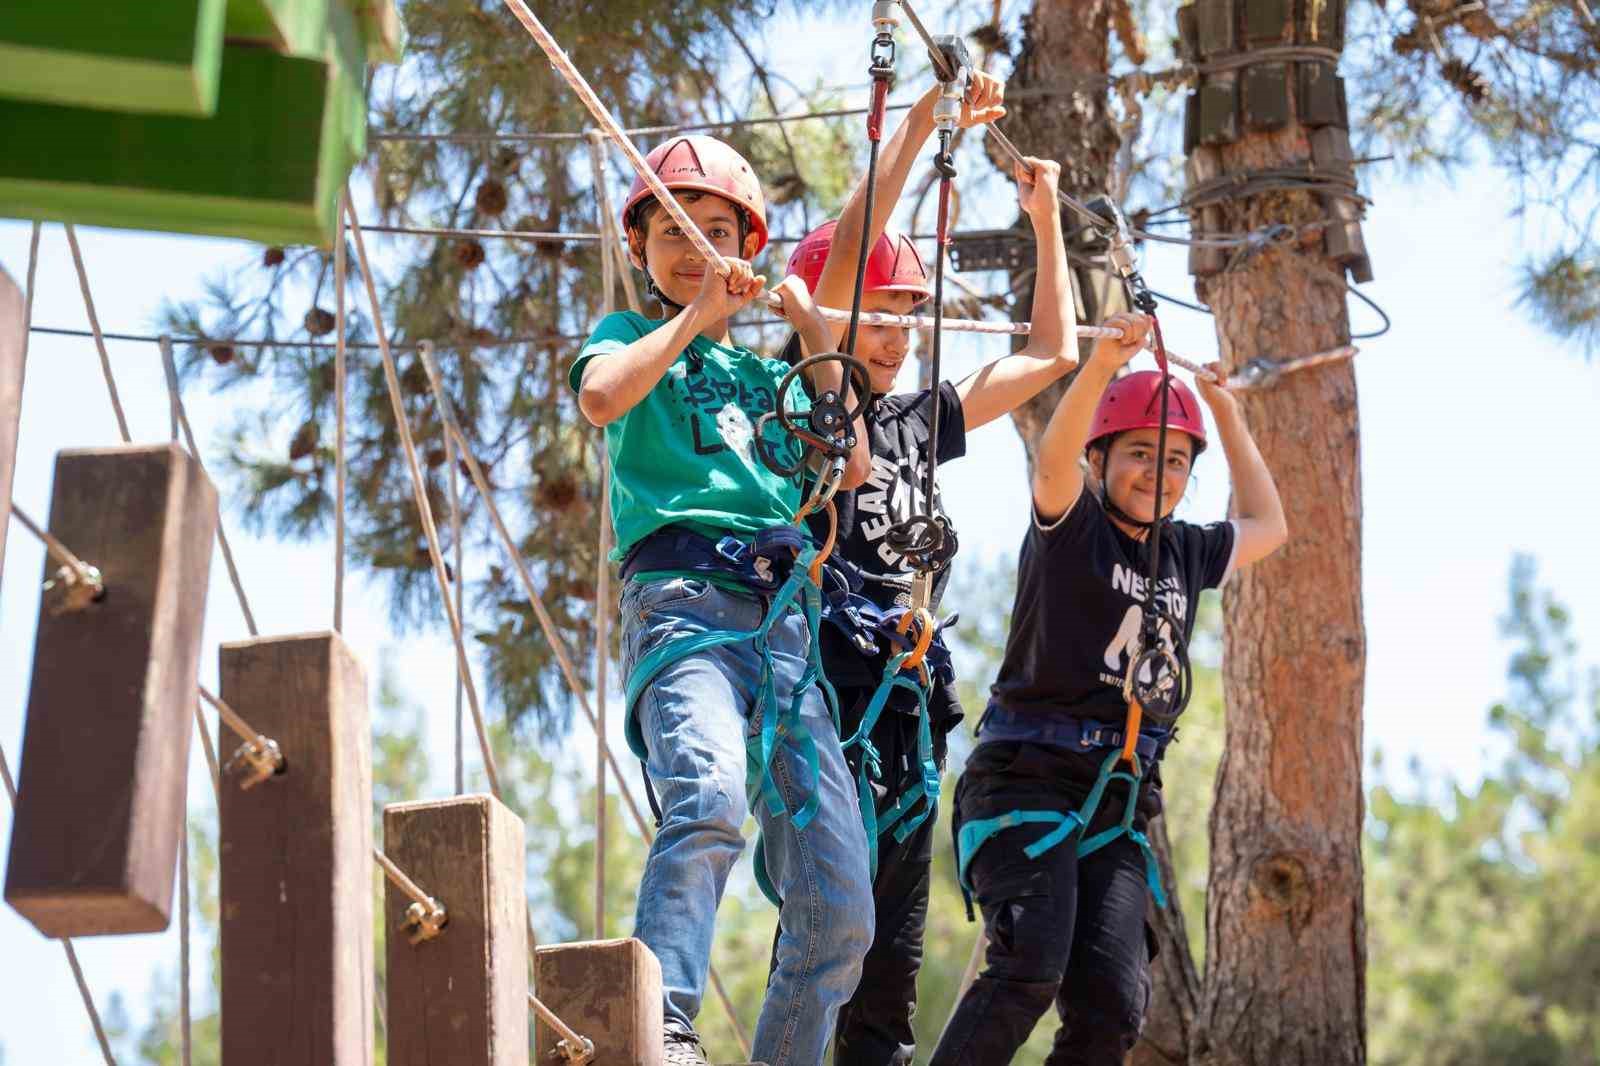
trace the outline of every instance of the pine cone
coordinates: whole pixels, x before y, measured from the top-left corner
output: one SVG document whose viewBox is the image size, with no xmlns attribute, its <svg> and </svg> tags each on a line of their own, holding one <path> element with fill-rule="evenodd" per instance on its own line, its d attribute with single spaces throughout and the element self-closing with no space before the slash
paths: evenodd
<svg viewBox="0 0 1600 1066">
<path fill-rule="evenodd" d="M 1418 26 L 1414 26 L 1410 29 L 1397 35 L 1392 42 L 1392 50 L 1399 55 L 1410 55 L 1421 51 L 1428 47 L 1424 40 L 1424 35 Z"/>
<path fill-rule="evenodd" d="M 486 258 L 486 254 L 482 244 L 476 241 L 464 241 L 457 244 L 455 250 L 455 257 L 458 264 L 466 270 L 473 270 L 482 265 Z"/>
<path fill-rule="evenodd" d="M 1473 69 L 1469 63 L 1454 57 L 1442 63 L 1441 74 L 1445 80 L 1457 89 L 1471 106 L 1479 106 L 1485 103 L 1490 95 L 1490 85 L 1485 77 Z"/>
<path fill-rule="evenodd" d="M 208 347 L 208 353 L 217 365 L 227 365 L 232 362 L 235 356 L 235 352 L 233 346 L 222 344 L 216 344 Z"/>
<path fill-rule="evenodd" d="M 767 186 L 769 202 L 780 204 L 793 202 L 803 197 L 807 188 L 807 182 L 797 173 L 784 173 L 771 180 Z"/>
<path fill-rule="evenodd" d="M 968 36 L 980 49 L 1010 55 L 1009 43 L 1004 33 L 997 24 L 990 23 L 979 27 Z"/>
<path fill-rule="evenodd" d="M 289 450 L 289 457 L 291 462 L 297 461 L 311 455 L 315 450 L 318 443 L 320 433 L 318 424 L 314 421 L 307 421 L 298 429 L 291 442 Z"/>
<path fill-rule="evenodd" d="M 313 336 L 323 336 L 333 332 L 337 324 L 335 315 L 319 307 L 314 307 L 306 313 L 303 323 L 308 333 Z"/>
<path fill-rule="evenodd" d="M 448 455 L 443 447 L 430 449 L 426 452 L 425 459 L 426 465 L 430 468 L 437 468 L 445 463 Z"/>
<path fill-rule="evenodd" d="M 541 479 L 535 491 L 535 503 L 547 511 L 565 512 L 571 509 L 578 501 L 578 487 L 570 477 L 561 476 L 549 480 Z"/>
<path fill-rule="evenodd" d="M 275 246 L 265 249 L 262 259 L 262 266 L 269 268 L 274 268 L 284 263 L 286 256 L 285 249 Z"/>
<path fill-rule="evenodd" d="M 487 179 L 478 186 L 475 197 L 475 206 L 478 213 L 488 216 L 498 216 L 507 208 L 508 196 L 505 186 L 499 180 Z"/>
</svg>

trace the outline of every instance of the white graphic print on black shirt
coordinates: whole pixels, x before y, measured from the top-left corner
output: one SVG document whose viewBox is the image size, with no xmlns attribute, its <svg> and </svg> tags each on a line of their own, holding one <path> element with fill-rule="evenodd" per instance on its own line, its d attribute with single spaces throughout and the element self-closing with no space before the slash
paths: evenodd
<svg viewBox="0 0 1600 1066">
<path fill-rule="evenodd" d="M 1150 598 L 1147 546 L 1125 534 L 1107 516 L 1098 498 L 1087 487 L 1073 507 L 1050 527 L 1032 523 L 1022 546 L 1011 626 L 1001 670 L 991 690 L 994 702 L 1018 712 L 1062 713 L 1114 723 L 1123 721 L 1126 709 L 1121 690 L 1128 662 L 1140 653 L 1141 606 Z M 1227 575 L 1233 556 L 1236 529 L 1230 521 L 1201 526 L 1179 520 L 1166 523 L 1161 555 L 1161 571 L 1154 590 L 1155 601 L 1180 625 L 1185 645 L 1192 636 L 1195 622 L 1193 602 L 1200 590 L 1218 586 Z M 1175 650 L 1169 625 L 1163 621 L 1160 636 L 1169 651 Z"/>
<path fill-rule="evenodd" d="M 932 408 L 932 391 L 926 388 L 917 392 L 885 396 L 876 401 L 866 420 L 872 459 L 868 480 L 853 491 L 839 493 L 835 501 L 840 524 L 836 553 L 864 572 L 863 594 L 884 608 L 908 604 L 912 570 L 884 539 L 890 527 L 924 511 L 924 490 Z M 873 665 L 830 627 L 825 630 L 822 645 L 825 670 L 834 685 L 877 685 L 883 664 Z M 941 384 L 939 463 L 965 455 L 965 422 L 959 395 L 953 383 Z M 948 580 L 948 568 L 935 582 L 933 604 L 936 609 Z M 826 534 L 825 515 L 812 519 L 812 531 L 819 539 Z M 934 495 L 935 514 L 945 515 L 936 480 Z"/>
</svg>

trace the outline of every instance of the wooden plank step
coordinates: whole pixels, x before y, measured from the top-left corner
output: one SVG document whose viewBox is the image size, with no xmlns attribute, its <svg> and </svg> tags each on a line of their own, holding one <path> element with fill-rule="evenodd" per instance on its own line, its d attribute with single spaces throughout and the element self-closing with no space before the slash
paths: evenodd
<svg viewBox="0 0 1600 1066">
<path fill-rule="evenodd" d="M 194 460 L 174 444 L 61 451 L 57 458 L 48 529 L 85 563 L 100 568 L 104 595 L 96 601 L 70 608 L 56 591 L 41 598 L 5 891 L 6 901 L 48 937 L 155 932 L 168 927 L 179 838 L 185 827 L 187 768 L 207 586 L 217 519 L 217 493 Z M 45 578 L 59 565 L 46 560 Z"/>
</svg>

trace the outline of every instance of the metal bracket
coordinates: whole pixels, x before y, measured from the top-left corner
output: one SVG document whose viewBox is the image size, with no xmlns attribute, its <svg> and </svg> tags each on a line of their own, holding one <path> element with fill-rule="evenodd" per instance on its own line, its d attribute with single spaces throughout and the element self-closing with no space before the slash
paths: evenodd
<svg viewBox="0 0 1600 1066">
<path fill-rule="evenodd" d="M 246 768 L 246 772 L 240 782 L 241 790 L 248 790 L 283 772 L 285 768 L 285 761 L 277 741 L 258 735 L 255 739 L 241 744 L 222 768 L 225 775 L 240 767 Z"/>
<path fill-rule="evenodd" d="M 84 564 L 81 569 L 71 565 L 62 565 L 42 587 L 42 591 L 47 594 L 58 587 L 61 591 L 59 602 L 51 606 L 52 613 L 57 615 L 85 609 L 104 596 L 104 586 L 101 571 L 95 566 Z"/>
<path fill-rule="evenodd" d="M 445 907 L 436 900 L 430 897 L 426 906 L 420 902 L 414 902 L 407 908 L 402 927 L 408 934 L 409 941 L 414 947 L 439 935 L 448 923 L 448 914 Z"/>
<path fill-rule="evenodd" d="M 969 231 L 952 235 L 948 248 L 950 265 L 958 272 L 975 272 L 992 270 L 1019 271 L 1033 266 L 1036 257 L 1034 240 L 1016 229 L 989 229 Z"/>
</svg>

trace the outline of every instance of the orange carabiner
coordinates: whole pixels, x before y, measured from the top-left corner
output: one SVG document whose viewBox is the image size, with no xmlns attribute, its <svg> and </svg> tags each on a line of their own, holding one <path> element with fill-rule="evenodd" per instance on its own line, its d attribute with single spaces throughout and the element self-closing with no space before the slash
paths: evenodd
<svg viewBox="0 0 1600 1066">
<path fill-rule="evenodd" d="M 901 670 L 911 670 L 920 668 L 933 640 L 937 628 L 932 615 L 926 608 L 918 608 L 902 616 L 896 630 L 902 635 L 906 635 L 914 620 L 919 629 L 915 646 L 909 656 L 901 664 Z"/>
<path fill-rule="evenodd" d="M 826 505 L 826 513 L 828 517 L 828 533 L 825 543 L 811 564 L 809 570 L 809 574 L 813 584 L 820 588 L 822 583 L 822 569 L 835 547 L 838 525 L 836 507 L 831 498 Z"/>
<path fill-rule="evenodd" d="M 1136 751 L 1142 719 L 1142 706 L 1136 698 L 1129 697 L 1127 701 L 1128 710 L 1125 722 L 1125 739 L 1120 755 L 1120 760 L 1132 766 L 1138 767 Z"/>
</svg>

